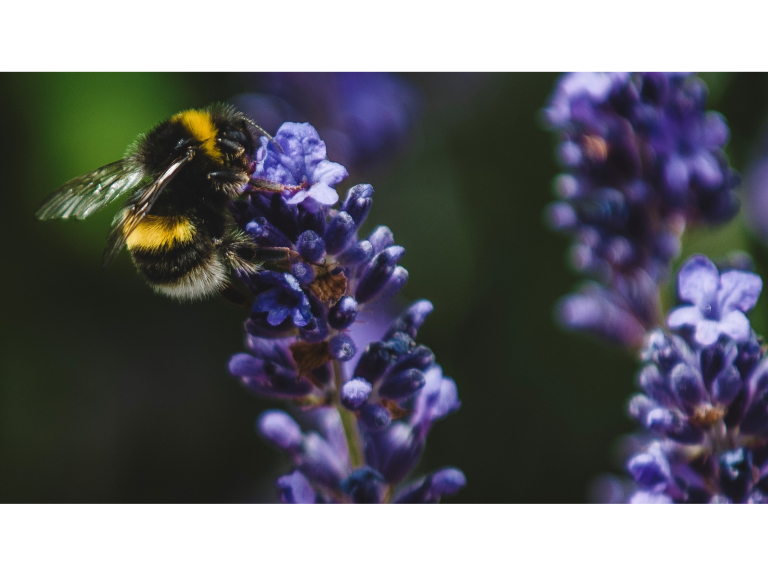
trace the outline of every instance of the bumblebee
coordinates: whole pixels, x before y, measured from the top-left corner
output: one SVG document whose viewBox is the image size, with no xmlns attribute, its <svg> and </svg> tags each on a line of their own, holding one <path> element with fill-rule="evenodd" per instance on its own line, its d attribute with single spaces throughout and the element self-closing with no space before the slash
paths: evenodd
<svg viewBox="0 0 768 576">
<path fill-rule="evenodd" d="M 244 115 L 228 105 L 215 104 L 207 108 L 184 111 L 158 124 L 130 146 L 124 158 L 67 182 L 46 199 L 35 215 L 42 220 L 73 217 L 84 219 L 126 193 L 129 197 L 114 218 L 103 258 L 103 268 L 111 263 L 125 244 L 138 271 L 157 292 L 181 300 L 194 300 L 218 293 L 236 301 L 241 299 L 228 281 L 228 269 L 254 273 L 261 268 L 253 261 L 258 250 L 248 236 L 237 228 L 228 208 L 229 201 L 242 194 L 254 171 L 255 140 L 251 128 L 270 136 Z"/>
</svg>

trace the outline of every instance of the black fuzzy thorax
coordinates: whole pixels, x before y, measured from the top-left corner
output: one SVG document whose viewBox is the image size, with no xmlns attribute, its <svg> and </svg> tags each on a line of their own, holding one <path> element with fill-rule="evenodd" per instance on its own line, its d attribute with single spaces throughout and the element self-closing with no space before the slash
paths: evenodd
<svg viewBox="0 0 768 576">
<path fill-rule="evenodd" d="M 179 172 L 158 197 L 148 213 L 152 215 L 182 217 L 190 220 L 195 227 L 192 239 L 183 243 L 151 250 L 136 247 L 131 252 L 136 268 L 151 284 L 167 286 L 177 284 L 196 274 L 218 258 L 218 245 L 235 227 L 227 206 L 231 199 L 224 187 L 208 176 L 212 173 L 230 173 L 235 177 L 243 178 L 248 172 L 255 153 L 255 142 L 244 116 L 233 108 L 225 105 L 214 105 L 206 109 L 216 130 L 216 136 L 243 147 L 244 153 L 239 155 L 216 143 L 220 158 L 213 158 L 200 147 L 201 142 L 175 116 L 156 125 L 134 145 L 131 156 L 148 178 L 156 178 L 165 171 L 172 162 L 185 155 L 190 147 L 196 148 L 193 158 Z"/>
</svg>

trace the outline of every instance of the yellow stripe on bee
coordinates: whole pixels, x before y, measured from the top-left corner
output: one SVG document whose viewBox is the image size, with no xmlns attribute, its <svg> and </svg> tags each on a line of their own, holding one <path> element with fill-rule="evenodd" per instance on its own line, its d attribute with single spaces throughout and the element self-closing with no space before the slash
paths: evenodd
<svg viewBox="0 0 768 576">
<path fill-rule="evenodd" d="M 201 110 L 191 109 L 177 114 L 170 119 L 180 123 L 201 143 L 200 150 L 216 161 L 221 161 L 222 154 L 216 142 L 216 138 L 218 131 L 213 122 L 209 112 Z"/>
<path fill-rule="evenodd" d="M 195 234 L 194 224 L 187 218 L 175 216 L 167 216 L 147 215 L 139 224 L 126 240 L 127 248 L 132 250 L 137 248 L 150 251 L 170 247 L 176 244 L 183 244 L 192 240 Z"/>
</svg>

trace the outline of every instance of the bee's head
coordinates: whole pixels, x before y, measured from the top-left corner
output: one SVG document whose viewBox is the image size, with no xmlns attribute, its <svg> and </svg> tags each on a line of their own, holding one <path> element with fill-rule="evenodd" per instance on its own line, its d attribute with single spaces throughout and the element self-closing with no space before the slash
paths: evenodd
<svg viewBox="0 0 768 576">
<path fill-rule="evenodd" d="M 234 188 L 249 180 L 255 157 L 256 146 L 251 124 L 246 117 L 232 107 L 221 104 L 215 104 L 204 109 L 191 109 L 178 113 L 155 127 L 134 146 L 136 158 L 149 174 L 161 174 L 174 159 L 181 158 L 191 150 L 195 153 L 192 162 L 185 166 L 179 177 L 193 180 L 208 178 L 210 174 L 217 174 L 216 182 L 223 182 L 225 187 Z"/>
</svg>

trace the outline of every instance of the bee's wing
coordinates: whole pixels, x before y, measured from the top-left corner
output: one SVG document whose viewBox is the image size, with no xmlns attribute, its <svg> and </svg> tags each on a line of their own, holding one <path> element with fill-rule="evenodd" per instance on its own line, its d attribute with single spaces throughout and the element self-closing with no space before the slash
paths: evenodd
<svg viewBox="0 0 768 576">
<path fill-rule="evenodd" d="M 67 182 L 49 196 L 36 213 L 37 218 L 44 220 L 58 218 L 66 219 L 73 216 L 79 219 L 85 218 L 102 208 L 107 204 L 124 193 L 138 186 L 143 176 L 142 171 L 126 159 L 123 159 L 104 166 Z"/>
<path fill-rule="evenodd" d="M 123 208 L 116 214 L 103 257 L 102 267 L 106 268 L 114 259 L 128 238 L 147 214 L 158 197 L 185 164 L 192 159 L 194 153 L 190 150 L 185 155 L 173 161 L 159 177 L 150 184 L 136 190 Z"/>
</svg>

